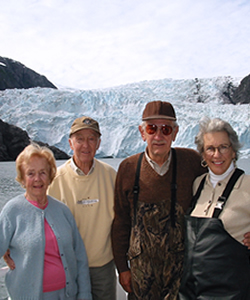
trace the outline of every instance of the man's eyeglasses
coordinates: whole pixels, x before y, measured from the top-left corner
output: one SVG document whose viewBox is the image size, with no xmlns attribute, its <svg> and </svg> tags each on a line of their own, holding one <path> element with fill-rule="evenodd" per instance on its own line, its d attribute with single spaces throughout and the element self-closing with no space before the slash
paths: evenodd
<svg viewBox="0 0 250 300">
<path fill-rule="evenodd" d="M 154 124 L 147 124 L 145 130 L 146 128 L 146 132 L 150 135 L 152 135 L 156 133 L 158 128 L 160 129 L 163 135 L 167 136 L 171 134 L 173 130 L 173 128 L 172 127 L 168 125 L 164 125 L 158 126 Z"/>
<path fill-rule="evenodd" d="M 216 150 L 217 148 L 220 154 L 224 154 L 228 153 L 229 149 L 232 145 L 231 144 L 229 145 L 224 144 L 226 145 L 221 144 L 223 145 L 217 146 L 219 147 L 210 146 L 206 148 L 205 149 L 205 153 L 208 155 L 214 155 L 214 154 Z"/>
</svg>

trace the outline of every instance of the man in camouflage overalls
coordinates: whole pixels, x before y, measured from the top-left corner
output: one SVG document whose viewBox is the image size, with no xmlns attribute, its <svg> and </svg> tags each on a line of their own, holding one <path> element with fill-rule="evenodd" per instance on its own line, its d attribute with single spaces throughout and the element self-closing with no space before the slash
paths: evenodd
<svg viewBox="0 0 250 300">
<path fill-rule="evenodd" d="M 142 118 L 143 123 L 139 127 L 142 138 L 147 144 L 146 151 L 127 158 L 120 164 L 117 176 L 115 190 L 115 216 L 112 228 L 112 244 L 115 262 L 118 270 L 120 283 L 128 294 L 128 299 L 135 300 L 173 300 L 177 298 L 183 266 L 184 244 L 184 211 L 189 207 L 192 197 L 192 184 L 195 178 L 206 171 L 200 166 L 200 155 L 194 150 L 182 148 L 171 148 L 172 143 L 175 139 L 178 132 L 178 127 L 174 110 L 170 102 L 152 101 L 147 104 L 144 110 Z"/>
</svg>

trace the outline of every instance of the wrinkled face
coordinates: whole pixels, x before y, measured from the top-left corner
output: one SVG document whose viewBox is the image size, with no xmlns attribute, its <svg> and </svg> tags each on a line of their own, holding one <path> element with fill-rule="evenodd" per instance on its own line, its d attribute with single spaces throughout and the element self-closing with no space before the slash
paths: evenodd
<svg viewBox="0 0 250 300">
<path fill-rule="evenodd" d="M 206 162 L 207 162 L 208 166 L 214 174 L 219 175 L 223 174 L 229 167 L 232 161 L 235 157 L 235 153 L 232 148 L 231 145 L 227 132 L 222 131 L 224 132 L 218 132 L 208 133 L 204 134 L 203 140 L 204 142 L 204 151 L 202 155 Z"/>
<path fill-rule="evenodd" d="M 149 125 L 156 125 L 155 128 L 157 127 L 156 131 L 152 130 L 147 132 L 147 129 L 143 129 L 142 126 L 138 126 L 143 140 L 147 142 L 149 158 L 150 157 L 153 161 L 158 162 L 164 162 L 168 157 L 171 147 L 172 142 L 174 141 L 178 132 L 178 127 L 174 128 L 174 122 L 169 120 L 163 119 L 154 119 L 146 121 L 146 128 L 148 124 Z M 168 135 L 163 134 L 164 130 L 165 129 L 162 129 L 162 126 L 169 126 L 173 129 L 171 133 Z M 167 130 L 165 130 L 166 134 Z"/>
<path fill-rule="evenodd" d="M 46 196 L 46 192 L 48 187 L 50 183 L 50 168 L 46 159 L 46 158 L 41 157 L 37 156 L 32 156 L 28 162 L 23 164 L 22 166 L 22 170 L 23 184 L 26 189 L 26 195 L 29 201 L 30 200 L 35 200 L 38 198 Z"/>
<path fill-rule="evenodd" d="M 83 164 L 91 164 L 93 160 L 97 150 L 99 147 L 100 143 L 100 139 L 98 133 L 97 134 L 94 130 L 88 129 L 83 129 L 73 134 L 69 140 L 70 146 L 74 153 L 73 155 L 75 163 L 79 167 Z"/>
</svg>

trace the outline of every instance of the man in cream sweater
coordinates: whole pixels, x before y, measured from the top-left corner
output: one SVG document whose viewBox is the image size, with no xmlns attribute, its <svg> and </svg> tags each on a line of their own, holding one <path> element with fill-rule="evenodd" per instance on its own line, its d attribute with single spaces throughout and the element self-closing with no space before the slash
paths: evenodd
<svg viewBox="0 0 250 300">
<path fill-rule="evenodd" d="M 85 245 L 89 262 L 93 300 L 116 300 L 116 277 L 111 244 L 111 226 L 114 215 L 113 211 L 114 199 L 114 188 L 116 175 L 116 171 L 109 165 L 102 162 L 94 158 L 101 141 L 101 135 L 98 122 L 87 116 L 75 119 L 70 129 L 69 140 L 70 147 L 73 151 L 73 157 L 58 168 L 56 177 L 48 189 L 48 194 L 58 199 L 66 204 L 70 209 L 75 218 L 79 230 Z"/>
</svg>

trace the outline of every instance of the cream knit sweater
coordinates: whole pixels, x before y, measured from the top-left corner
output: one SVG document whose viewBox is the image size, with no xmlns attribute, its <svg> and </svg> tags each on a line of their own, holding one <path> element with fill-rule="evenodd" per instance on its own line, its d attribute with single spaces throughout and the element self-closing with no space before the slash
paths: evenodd
<svg viewBox="0 0 250 300">
<path fill-rule="evenodd" d="M 114 204 L 114 188 L 116 175 L 116 171 L 109 165 L 100 161 L 95 159 L 95 166 L 93 172 L 91 174 L 84 176 L 80 176 L 74 172 L 70 165 L 70 160 L 58 168 L 56 177 L 48 189 L 48 194 L 64 202 L 70 209 L 75 218 L 79 230 L 84 242 L 89 262 L 89 267 L 100 267 L 111 261 L 113 257 L 111 246 L 111 225 L 113 220 L 114 214 L 113 208 Z"/>
</svg>

